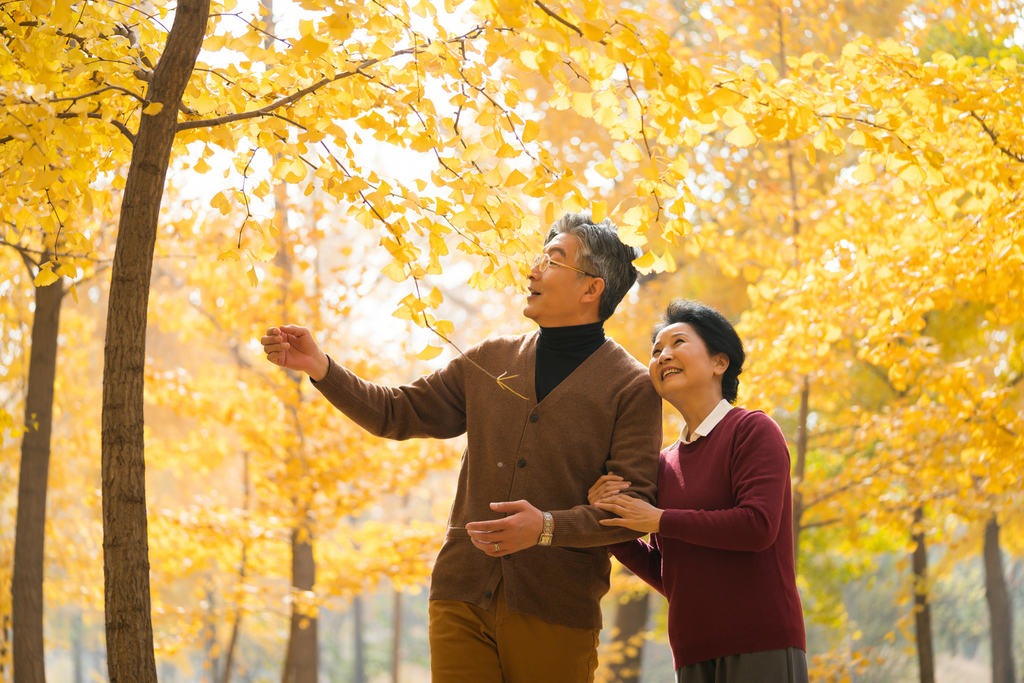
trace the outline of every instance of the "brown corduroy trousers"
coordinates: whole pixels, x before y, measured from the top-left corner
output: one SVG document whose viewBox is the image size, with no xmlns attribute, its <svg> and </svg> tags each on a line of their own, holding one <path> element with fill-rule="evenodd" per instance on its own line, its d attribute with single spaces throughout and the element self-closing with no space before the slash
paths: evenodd
<svg viewBox="0 0 1024 683">
<path fill-rule="evenodd" d="M 598 662 L 597 653 L 600 631 L 573 628 L 552 624 L 533 616 L 507 611 L 502 581 L 488 610 L 461 601 L 431 600 L 429 606 L 429 634 L 432 683 L 592 683 Z"/>
</svg>

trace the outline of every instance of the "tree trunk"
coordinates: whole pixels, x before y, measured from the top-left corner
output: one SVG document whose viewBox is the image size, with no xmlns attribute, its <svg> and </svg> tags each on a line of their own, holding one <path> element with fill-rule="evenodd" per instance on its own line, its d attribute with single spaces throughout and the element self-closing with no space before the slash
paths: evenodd
<svg viewBox="0 0 1024 683">
<path fill-rule="evenodd" d="M 209 670 L 209 676 L 205 679 L 211 683 L 216 683 L 220 680 L 219 663 L 219 657 L 216 626 L 216 619 L 214 605 L 214 596 L 212 588 L 212 580 L 208 579 L 206 589 L 207 608 L 205 629 L 206 633 L 205 646 L 207 660 L 206 665 Z"/>
<path fill-rule="evenodd" d="M 179 105 L 202 44 L 209 17 L 210 0 L 179 0 L 165 48 L 151 78 L 147 100 L 164 105 L 159 113 L 142 116 L 125 185 L 110 285 L 104 355 L 102 425 L 102 488 L 105 609 L 108 676 L 110 683 L 155 683 L 157 678 L 153 645 L 150 595 L 145 481 L 143 393 L 148 299 L 161 200 L 176 130 Z"/>
<path fill-rule="evenodd" d="M 365 649 L 363 637 L 363 605 L 361 595 L 355 595 L 352 600 L 352 606 L 354 626 L 353 625 L 354 634 L 353 683 L 366 683 L 365 668 Z"/>
<path fill-rule="evenodd" d="M 637 683 L 640 679 L 642 654 L 644 635 L 648 614 L 650 592 L 644 593 L 618 605 L 615 621 L 614 642 L 616 651 L 622 655 L 621 660 L 610 663 L 611 680 L 617 683 Z"/>
<path fill-rule="evenodd" d="M 238 606 L 235 611 L 235 616 L 229 641 L 225 656 L 225 660 L 220 683 L 230 683 L 234 661 L 234 656 L 237 646 L 243 614 L 242 608 Z M 248 451 L 243 451 L 243 510 L 245 511 L 247 521 L 251 502 L 251 493 L 249 469 L 249 455 Z M 246 535 L 242 542 L 240 562 L 238 575 L 240 583 L 245 580 L 247 572 L 248 537 Z"/>
<path fill-rule="evenodd" d="M 809 378 L 806 374 L 803 379 L 799 417 L 797 444 L 797 457 L 793 474 L 793 489 L 792 493 L 793 503 L 792 513 L 793 535 L 794 569 L 799 572 L 799 547 L 802 519 L 804 508 L 802 486 L 806 468 L 806 457 L 809 408 Z"/>
<path fill-rule="evenodd" d="M 84 670 L 83 635 L 83 622 L 81 608 L 75 612 L 73 619 L 72 629 L 73 671 L 73 683 L 85 683 Z"/>
<path fill-rule="evenodd" d="M 1015 667 L 1013 657 L 1012 605 L 1009 599 L 1003 566 L 999 537 L 1000 526 L 994 514 L 986 524 L 984 547 L 983 551 L 986 577 L 986 596 L 990 613 L 990 630 L 992 657 L 992 683 L 1015 683 Z"/>
<path fill-rule="evenodd" d="M 924 531 L 922 527 L 919 532 L 914 533 L 913 538 L 916 544 L 913 554 L 914 591 L 916 633 L 920 678 L 920 683 L 935 683 L 935 671 L 929 601 L 928 602 L 927 551 Z M 919 527 L 923 520 L 923 509 L 919 507 L 915 512 L 914 521 L 915 527 Z"/>
<path fill-rule="evenodd" d="M 48 286 L 36 288 L 25 412 L 26 431 L 22 441 L 12 585 L 13 647 L 13 670 L 15 683 L 45 683 L 43 625 L 44 546 L 47 488 L 55 378 L 58 350 L 59 321 L 64 291 L 60 280 Z"/>
<path fill-rule="evenodd" d="M 283 683 L 317 683 L 318 675 L 318 654 L 317 619 L 315 614 L 306 614 L 298 602 L 293 600 L 289 642 L 282 679 Z M 294 529 L 292 535 L 292 584 L 295 591 L 312 591 L 315 583 L 315 566 L 310 528 L 308 523 Z"/>
<path fill-rule="evenodd" d="M 392 658 L 392 662 L 391 673 L 392 683 L 399 683 L 400 673 L 401 640 L 402 628 L 402 592 L 395 590 L 394 598 L 393 621 Z"/>
</svg>

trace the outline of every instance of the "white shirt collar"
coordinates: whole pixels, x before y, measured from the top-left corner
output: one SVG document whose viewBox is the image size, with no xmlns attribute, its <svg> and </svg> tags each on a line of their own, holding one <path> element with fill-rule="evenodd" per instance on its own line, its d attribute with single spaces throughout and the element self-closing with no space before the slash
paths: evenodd
<svg viewBox="0 0 1024 683">
<path fill-rule="evenodd" d="M 693 435 L 693 439 L 689 438 L 688 429 L 685 421 L 680 434 L 679 442 L 683 444 L 688 444 L 692 443 L 702 436 L 707 436 L 714 428 L 726 415 L 733 407 L 727 400 L 722 399 L 696 429 Z"/>
</svg>

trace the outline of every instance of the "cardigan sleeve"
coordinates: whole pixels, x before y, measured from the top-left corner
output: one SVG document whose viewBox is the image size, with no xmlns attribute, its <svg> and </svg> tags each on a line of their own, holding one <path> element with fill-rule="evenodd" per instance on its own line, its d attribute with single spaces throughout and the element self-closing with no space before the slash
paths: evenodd
<svg viewBox="0 0 1024 683">
<path fill-rule="evenodd" d="M 649 542 L 639 539 L 611 545 L 607 548 L 616 559 L 634 574 L 663 595 L 665 594 L 662 571 L 662 557 L 657 534 L 651 534 Z"/>
<path fill-rule="evenodd" d="M 790 471 L 790 457 L 788 447 L 778 425 L 761 411 L 753 411 L 738 427 L 730 458 L 732 492 L 736 504 L 732 508 L 720 510 L 694 510 L 666 509 L 661 518 L 659 533 L 662 537 L 675 539 L 702 546 L 725 550 L 759 552 L 770 547 L 775 541 L 780 525 Z"/>
<path fill-rule="evenodd" d="M 460 435 L 466 431 L 466 407 L 463 360 L 460 355 L 443 368 L 406 385 L 392 388 L 364 381 L 331 358 L 327 376 L 313 384 L 334 406 L 372 435 L 399 440 L 428 437 L 445 439 Z"/>
<path fill-rule="evenodd" d="M 662 433 L 662 402 L 649 381 L 638 381 L 630 386 L 618 404 L 605 471 L 621 476 L 632 484 L 624 493 L 654 504 L 657 496 L 657 479 Z M 554 523 L 552 545 L 567 547 L 594 547 L 636 539 L 645 534 L 627 528 L 604 526 L 599 523 L 600 519 L 614 518 L 614 514 L 587 504 L 576 506 L 567 510 L 551 511 Z"/>
</svg>

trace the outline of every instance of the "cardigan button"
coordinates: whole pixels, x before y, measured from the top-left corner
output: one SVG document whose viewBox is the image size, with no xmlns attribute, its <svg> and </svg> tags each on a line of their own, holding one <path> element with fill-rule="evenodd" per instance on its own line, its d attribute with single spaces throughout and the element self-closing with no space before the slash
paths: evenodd
<svg viewBox="0 0 1024 683">
<path fill-rule="evenodd" d="M 492 596 L 492 591 L 488 590 L 484 592 L 484 596 L 486 599 L 490 599 Z"/>
<path fill-rule="evenodd" d="M 517 464 L 518 464 L 518 467 L 523 468 L 526 466 L 527 462 L 525 459 L 520 459 Z"/>
<path fill-rule="evenodd" d="M 536 414 L 531 414 L 529 420 L 534 423 L 538 422 L 539 418 L 540 417 Z"/>
</svg>

